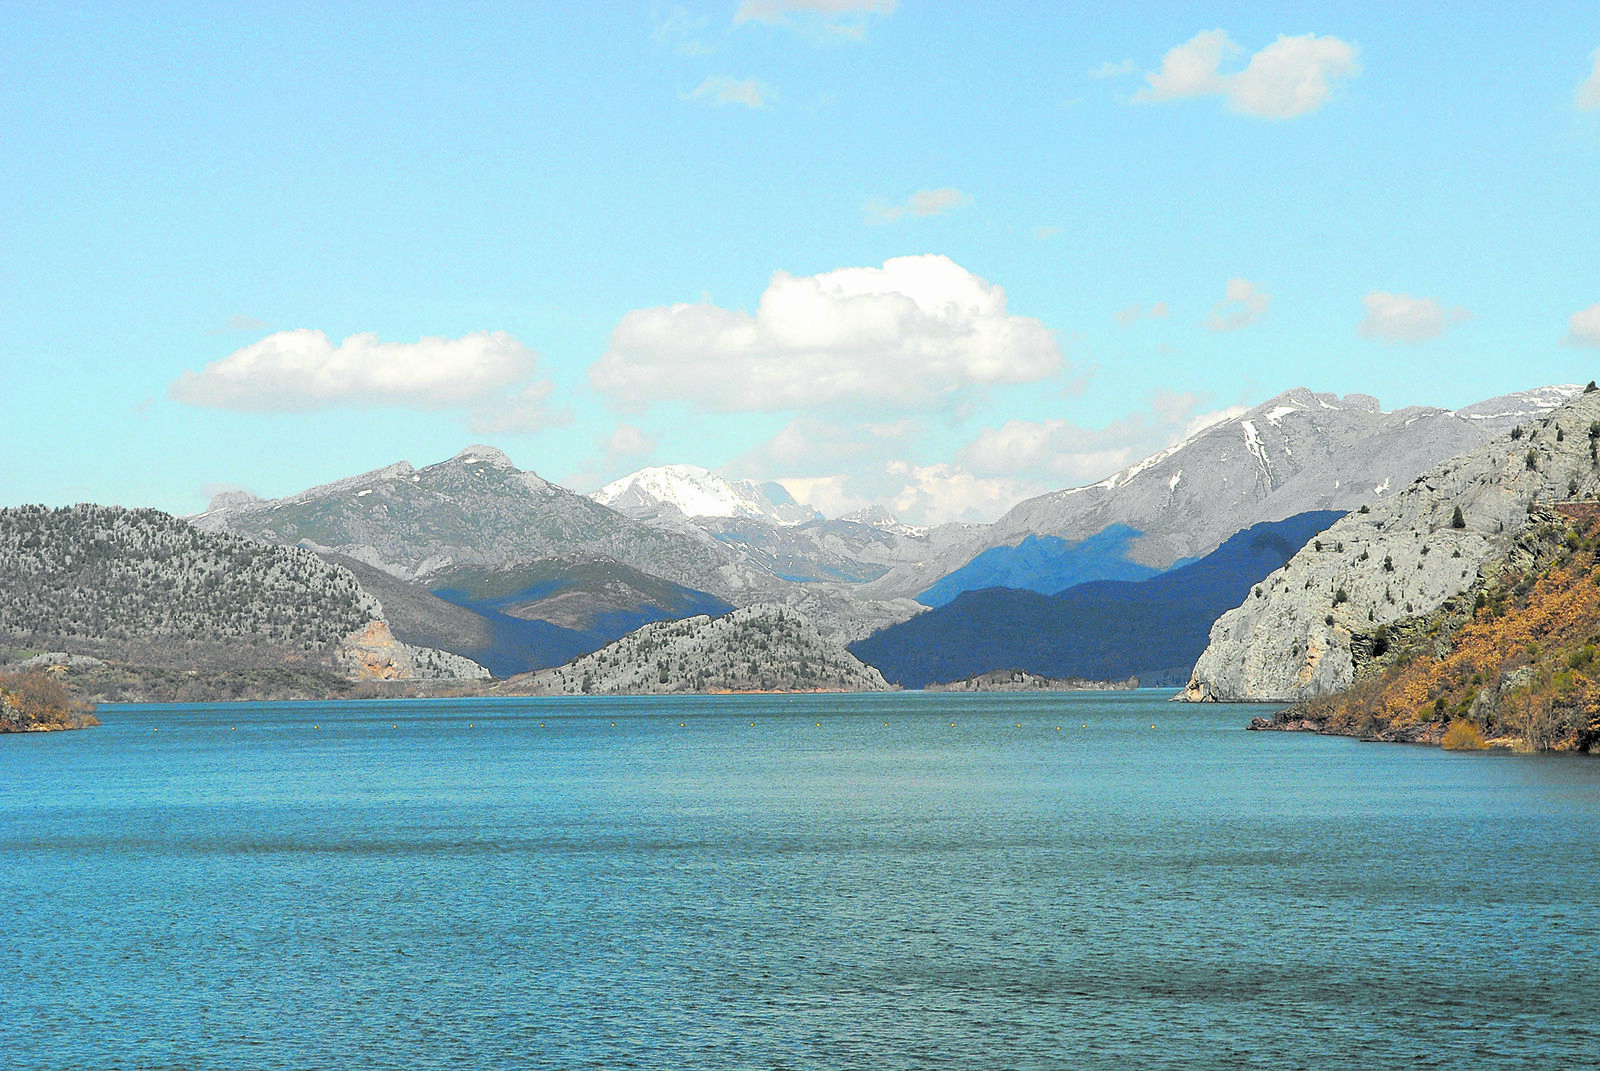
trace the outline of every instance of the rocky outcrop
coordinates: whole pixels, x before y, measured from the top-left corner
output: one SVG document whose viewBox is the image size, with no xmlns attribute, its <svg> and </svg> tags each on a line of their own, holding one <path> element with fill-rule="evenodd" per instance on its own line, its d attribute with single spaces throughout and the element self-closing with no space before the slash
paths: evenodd
<svg viewBox="0 0 1600 1071">
<path fill-rule="evenodd" d="M 765 604 L 743 608 L 717 619 L 704 616 L 647 625 L 600 650 L 561 667 L 512 678 L 500 689 L 506 694 L 659 694 L 757 691 L 764 692 L 881 691 L 891 690 L 880 674 L 822 636 L 812 624 L 791 608 Z"/>
<path fill-rule="evenodd" d="M 1038 675 L 1019 670 L 1001 670 L 987 672 L 955 682 L 927 684 L 922 690 L 932 692 L 985 692 L 1130 690 L 1140 686 L 1137 676 L 1115 681 L 1100 681 L 1077 678 L 1056 678 Z"/>
<path fill-rule="evenodd" d="M 1299 701 L 1348 688 L 1379 627 L 1431 610 L 1477 581 L 1481 568 L 1499 558 L 1529 523 L 1530 512 L 1559 501 L 1600 497 L 1600 393 L 1587 393 L 1493 441 L 1429 469 L 1401 491 L 1345 516 L 1254 589 L 1241 605 L 1220 618 L 1181 698 L 1192 701 Z"/>
<path fill-rule="evenodd" d="M 386 622 L 377 620 L 352 633 L 342 641 L 336 654 L 336 662 L 356 681 L 480 680 L 490 677 L 488 670 L 470 659 L 445 651 L 408 645 L 396 640 Z"/>
</svg>

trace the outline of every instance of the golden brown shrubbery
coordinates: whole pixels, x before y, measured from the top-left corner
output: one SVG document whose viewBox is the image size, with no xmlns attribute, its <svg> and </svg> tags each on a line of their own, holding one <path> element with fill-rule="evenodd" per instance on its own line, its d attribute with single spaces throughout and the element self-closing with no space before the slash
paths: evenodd
<svg viewBox="0 0 1600 1071">
<path fill-rule="evenodd" d="M 1482 750 L 1488 746 L 1486 739 L 1476 724 L 1464 719 L 1456 719 L 1450 723 L 1441 741 L 1441 746 L 1448 750 Z"/>
<path fill-rule="evenodd" d="M 39 670 L 27 670 L 19 673 L 0 673 L 0 732 L 51 729 L 80 728 L 99 724 L 90 706 L 72 698 L 64 684 L 52 674 Z"/>
</svg>

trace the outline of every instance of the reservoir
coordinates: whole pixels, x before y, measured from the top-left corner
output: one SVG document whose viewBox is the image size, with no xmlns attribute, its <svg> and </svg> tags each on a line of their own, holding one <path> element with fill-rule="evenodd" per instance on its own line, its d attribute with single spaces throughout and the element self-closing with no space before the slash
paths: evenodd
<svg viewBox="0 0 1600 1071">
<path fill-rule="evenodd" d="M 1600 762 L 1586 757 L 1471 753 L 1241 729 L 1261 708 L 1168 704 L 1166 692 L 530 699 L 103 707 L 99 729 L 0 738 L 0 1028 L 6 1068 L 872 1068 L 1542 1068 L 1590 1066 L 1599 1050 Z"/>
</svg>

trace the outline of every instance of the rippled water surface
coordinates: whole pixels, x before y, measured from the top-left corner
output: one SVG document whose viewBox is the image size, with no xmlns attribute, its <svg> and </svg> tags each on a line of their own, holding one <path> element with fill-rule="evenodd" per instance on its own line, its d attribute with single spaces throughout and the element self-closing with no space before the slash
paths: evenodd
<svg viewBox="0 0 1600 1071">
<path fill-rule="evenodd" d="M 1584 758 L 1465 754 L 1297 735 L 1242 733 L 1250 709 L 1175 707 L 1157 693 L 958 697 L 917 695 L 407 702 L 108 708 L 95 730 L 0 739 L 0 1064 L 8 1068 L 1158 1068 L 1593 1067 L 1599 1054 L 1600 762 Z"/>
</svg>

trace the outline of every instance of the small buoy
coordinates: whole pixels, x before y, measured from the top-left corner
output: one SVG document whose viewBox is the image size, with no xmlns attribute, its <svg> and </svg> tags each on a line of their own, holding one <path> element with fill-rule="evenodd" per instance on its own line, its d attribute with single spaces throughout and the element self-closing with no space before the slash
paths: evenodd
<svg viewBox="0 0 1600 1071">
<path fill-rule="evenodd" d="M 685 725 L 685 723 L 684 722 L 680 722 L 680 727 L 684 727 Z"/>
<path fill-rule="evenodd" d="M 1153 724 L 1151 726 L 1152 729 L 1155 729 L 1157 725 Z"/>
</svg>

